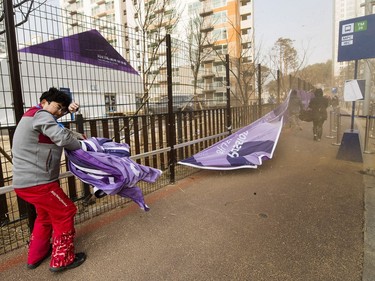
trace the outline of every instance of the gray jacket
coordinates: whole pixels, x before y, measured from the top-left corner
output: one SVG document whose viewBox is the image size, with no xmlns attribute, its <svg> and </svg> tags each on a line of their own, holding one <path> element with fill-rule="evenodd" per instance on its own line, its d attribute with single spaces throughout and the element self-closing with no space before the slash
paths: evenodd
<svg viewBox="0 0 375 281">
<path fill-rule="evenodd" d="M 75 150 L 80 148 L 80 143 L 71 130 L 62 127 L 58 124 L 53 115 L 39 107 L 32 107 L 23 116 L 16 129 L 13 140 L 12 152 L 13 156 L 13 188 L 21 188 L 30 187 L 55 181 L 58 179 L 60 171 L 60 164 L 63 148 L 70 150 Z"/>
</svg>

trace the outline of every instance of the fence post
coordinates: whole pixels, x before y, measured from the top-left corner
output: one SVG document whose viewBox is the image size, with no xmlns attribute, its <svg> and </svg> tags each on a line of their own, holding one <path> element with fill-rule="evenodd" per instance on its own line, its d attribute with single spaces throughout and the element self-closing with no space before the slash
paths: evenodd
<svg viewBox="0 0 375 281">
<path fill-rule="evenodd" d="M 280 70 L 277 70 L 277 103 L 279 106 L 280 102 Z"/>
<path fill-rule="evenodd" d="M 1 194 L 0 197 L 0 227 L 8 223 L 9 222 L 8 211 L 8 207 L 7 203 L 6 196 L 5 194 Z M 2 168 L 1 157 L 0 160 L 0 187 L 3 187 L 4 185 L 3 169 Z"/>
<path fill-rule="evenodd" d="M 174 146 L 176 143 L 175 120 L 173 110 L 172 82 L 172 60 L 171 43 L 171 39 L 170 34 L 166 34 L 166 44 L 167 78 L 168 102 L 168 125 L 167 123 L 168 140 L 167 138 L 168 145 L 171 149 L 169 153 L 169 158 L 170 180 L 171 184 L 175 182 L 175 168 L 176 158 Z"/>
<path fill-rule="evenodd" d="M 333 130 L 334 120 L 335 113 L 334 110 L 331 110 L 330 113 L 329 118 L 330 116 L 329 123 L 329 134 L 325 137 L 330 138 L 332 138 L 333 140 L 334 136 L 332 134 Z"/>
<path fill-rule="evenodd" d="M 366 118 L 365 136 L 364 143 L 364 149 L 363 153 L 368 154 L 372 154 L 373 152 L 369 150 L 368 149 L 369 136 L 370 132 L 369 133 L 370 129 L 370 115 L 367 115 Z"/>
<path fill-rule="evenodd" d="M 373 135 L 374 129 L 374 118 L 372 118 L 374 113 L 374 106 L 373 102 L 370 106 L 370 113 L 369 111 L 370 119 L 370 123 L 369 128 L 370 126 L 369 132 L 370 130 L 369 137 L 370 138 L 374 138 L 375 136 Z"/>
<path fill-rule="evenodd" d="M 16 38 L 16 34 L 14 20 L 14 16 L 13 5 L 12 0 L 6 0 L 3 2 L 4 6 L 5 24 L 8 56 L 9 58 L 9 66 L 11 83 L 12 87 L 13 107 L 14 107 L 16 123 L 20 121 L 24 112 L 23 110 L 23 106 L 22 91 L 20 75 L 18 56 L 18 50 Z"/>
<path fill-rule="evenodd" d="M 258 117 L 259 119 L 262 115 L 262 97 L 261 80 L 261 64 L 258 64 Z"/>
<path fill-rule="evenodd" d="M 177 143 L 183 143 L 183 139 L 182 137 L 183 135 L 182 130 L 183 132 L 182 123 L 182 119 L 183 112 L 181 111 L 182 112 L 178 112 L 176 118 L 177 116 L 177 125 L 176 123 L 177 130 L 177 134 L 176 139 L 177 137 Z M 183 155 L 183 150 L 180 150 L 179 153 L 179 159 L 182 159 Z"/>
<path fill-rule="evenodd" d="M 227 108 L 226 106 L 227 112 L 226 121 L 227 125 L 227 129 L 229 133 L 230 135 L 231 133 L 232 127 L 231 108 L 230 86 L 230 71 L 229 66 L 230 68 L 229 59 L 229 54 L 226 54 L 226 86 L 227 104 Z"/>
<path fill-rule="evenodd" d="M 77 193 L 75 177 L 70 176 L 70 177 L 67 178 L 68 186 L 68 193 L 70 200 L 71 198 L 73 202 L 74 201 L 77 199 Z M 66 156 L 65 157 L 65 165 L 67 172 L 69 169 L 69 162 Z M 68 124 L 63 124 L 69 129 L 71 128 L 70 123 L 66 123 Z"/>
<path fill-rule="evenodd" d="M 337 130 L 336 139 L 336 143 L 332 143 L 332 145 L 340 146 L 341 145 L 340 136 L 341 119 L 340 111 L 339 109 L 336 113 L 337 117 Z"/>
<path fill-rule="evenodd" d="M 15 116 L 16 124 L 20 121 L 24 112 L 23 107 L 22 91 L 20 75 L 19 66 L 17 47 L 16 34 L 15 30 L 14 17 L 13 5 L 12 0 L 6 0 L 2 3 L 4 4 L 5 26 L 9 63 L 10 77 L 12 89 L 13 104 Z M 32 232 L 36 215 L 35 207 L 22 199 L 17 197 L 19 207 L 19 211 L 21 218 L 27 214 L 29 222 L 29 226 L 30 232 Z"/>
<path fill-rule="evenodd" d="M 77 131 L 82 134 L 84 134 L 84 120 L 82 114 L 76 114 L 76 120 Z M 84 195 L 85 198 L 91 195 L 90 186 L 87 184 L 82 182 L 83 185 Z"/>
</svg>

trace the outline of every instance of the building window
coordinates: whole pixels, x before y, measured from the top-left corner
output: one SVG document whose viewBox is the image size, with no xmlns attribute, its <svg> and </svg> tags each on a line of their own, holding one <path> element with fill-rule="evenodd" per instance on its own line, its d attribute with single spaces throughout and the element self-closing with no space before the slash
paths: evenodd
<svg viewBox="0 0 375 281">
<path fill-rule="evenodd" d="M 106 93 L 104 97 L 105 97 L 105 105 L 106 113 L 113 112 L 115 112 L 117 110 L 116 105 L 116 94 L 114 93 Z"/>
<path fill-rule="evenodd" d="M 226 28 L 218 28 L 220 29 L 216 29 L 212 32 L 213 38 L 215 41 L 227 39 L 227 32 Z"/>
<path fill-rule="evenodd" d="M 215 103 L 218 104 L 226 102 L 226 94 L 222 92 L 217 92 L 219 93 L 214 93 L 213 98 Z"/>
<path fill-rule="evenodd" d="M 216 53 L 224 55 L 225 54 L 227 54 L 227 45 L 225 44 L 223 45 L 218 45 L 214 46 L 214 49 Z"/>
<path fill-rule="evenodd" d="M 212 22 L 214 25 L 223 23 L 227 22 L 227 13 L 226 11 L 222 11 L 220 12 L 214 13 L 212 16 Z"/>
<path fill-rule="evenodd" d="M 212 6 L 213 8 L 217 8 L 220 7 L 225 6 L 227 5 L 227 1 L 225 0 L 213 0 L 212 2 Z"/>
</svg>

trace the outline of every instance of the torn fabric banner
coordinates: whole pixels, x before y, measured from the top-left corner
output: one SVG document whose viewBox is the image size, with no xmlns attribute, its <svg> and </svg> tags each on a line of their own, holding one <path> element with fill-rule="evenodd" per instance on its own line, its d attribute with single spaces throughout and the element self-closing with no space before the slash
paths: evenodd
<svg viewBox="0 0 375 281">
<path fill-rule="evenodd" d="M 94 186 L 94 192 L 97 197 L 101 197 L 105 194 L 114 195 L 116 194 L 120 196 L 129 198 L 139 205 L 141 209 L 148 211 L 149 207 L 146 205 L 142 191 L 136 184 L 140 181 L 152 183 L 156 181 L 162 173 L 160 170 L 139 164 L 129 158 L 130 154 L 129 145 L 125 143 L 116 143 L 109 139 L 92 137 L 86 140 L 81 141 L 82 149 L 71 151 L 66 150 L 65 152 L 68 158 L 68 165 L 70 172 L 86 183 Z"/>
<path fill-rule="evenodd" d="M 283 125 L 284 115 L 287 111 L 290 93 L 285 101 L 272 111 L 249 125 L 244 127 L 220 141 L 189 158 L 182 160 L 177 163 L 180 164 L 203 169 L 218 170 L 231 170 L 245 168 L 256 168 L 261 165 L 263 160 L 271 159 L 273 155 Z"/>
</svg>

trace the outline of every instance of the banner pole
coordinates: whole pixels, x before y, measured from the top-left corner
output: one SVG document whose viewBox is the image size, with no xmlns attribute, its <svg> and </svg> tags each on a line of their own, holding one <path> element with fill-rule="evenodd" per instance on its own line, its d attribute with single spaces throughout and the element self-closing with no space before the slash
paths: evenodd
<svg viewBox="0 0 375 281">
<path fill-rule="evenodd" d="M 351 125 L 351 132 L 353 132 L 354 128 L 354 124 L 355 108 L 355 101 L 353 101 L 352 104 L 352 108 Z M 358 61 L 359 60 L 355 60 L 354 74 L 354 78 L 356 81 L 357 77 Z"/>
<path fill-rule="evenodd" d="M 226 118 L 227 124 L 227 129 L 229 133 L 230 135 L 231 133 L 232 128 L 231 111 L 231 107 L 230 88 L 230 75 L 229 66 L 230 68 L 229 59 L 229 54 L 226 54 L 226 86 L 227 104 L 227 114 Z"/>
</svg>

